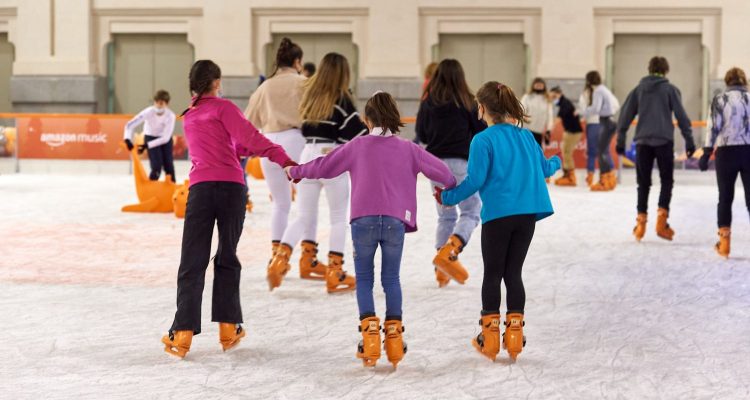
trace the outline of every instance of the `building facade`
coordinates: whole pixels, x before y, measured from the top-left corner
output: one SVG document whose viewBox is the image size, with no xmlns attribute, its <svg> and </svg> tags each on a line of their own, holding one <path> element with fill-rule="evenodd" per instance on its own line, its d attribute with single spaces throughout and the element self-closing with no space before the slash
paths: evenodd
<svg viewBox="0 0 750 400">
<path fill-rule="evenodd" d="M 473 89 L 488 79 L 504 81 L 520 93 L 535 76 L 542 76 L 577 97 L 587 70 L 598 69 L 622 99 L 646 72 L 646 62 L 652 55 L 665 55 L 672 64 L 671 80 L 679 86 L 693 119 L 704 118 L 707 102 L 728 68 L 735 66 L 750 68 L 750 35 L 745 33 L 750 19 L 750 3 L 746 0 L 491 0 L 156 0 L 0 0 L 0 112 L 104 112 L 133 113 L 147 104 L 154 90 L 162 88 L 172 91 L 173 109 L 184 107 L 188 103 L 187 73 L 193 60 L 208 58 L 218 62 L 224 73 L 224 94 L 243 107 L 261 75 L 272 69 L 274 45 L 285 35 L 302 44 L 307 60 L 317 62 L 324 53 L 335 50 L 349 57 L 355 79 L 353 89 L 360 100 L 379 90 L 388 90 L 398 98 L 405 115 L 414 115 L 419 99 L 423 70 L 430 62 L 449 57 L 460 59 Z"/>
</svg>

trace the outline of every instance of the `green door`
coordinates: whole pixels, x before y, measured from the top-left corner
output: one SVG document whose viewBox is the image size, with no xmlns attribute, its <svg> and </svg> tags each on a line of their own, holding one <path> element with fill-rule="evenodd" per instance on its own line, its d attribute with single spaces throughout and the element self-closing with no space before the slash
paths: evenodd
<svg viewBox="0 0 750 400">
<path fill-rule="evenodd" d="M 526 78 L 526 50 L 522 34 L 440 34 L 436 62 L 448 58 L 456 59 L 461 63 L 466 75 L 467 81 L 472 91 L 476 92 L 483 83 L 494 80 L 510 86 L 518 96 L 521 96 L 524 90 Z"/>
<path fill-rule="evenodd" d="M 12 74 L 12 66 L 14 58 L 14 50 L 12 44 L 9 43 L 7 33 L 0 33 L 0 112 L 12 112 L 12 107 L 10 97 L 10 81 Z"/>
<path fill-rule="evenodd" d="M 136 113 L 152 103 L 152 96 L 159 89 L 167 90 L 171 96 L 170 108 L 178 114 L 188 106 L 190 99 L 188 77 L 189 71 L 194 59 L 193 48 L 187 41 L 186 35 L 161 34 L 114 34 L 110 73 L 112 93 L 112 111 L 116 113 Z"/>
</svg>

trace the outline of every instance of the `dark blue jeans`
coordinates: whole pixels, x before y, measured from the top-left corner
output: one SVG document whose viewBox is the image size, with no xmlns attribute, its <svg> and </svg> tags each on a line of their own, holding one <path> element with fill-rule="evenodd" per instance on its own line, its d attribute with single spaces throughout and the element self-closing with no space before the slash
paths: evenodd
<svg viewBox="0 0 750 400">
<path fill-rule="evenodd" d="M 358 218 L 351 222 L 351 230 L 354 249 L 354 258 L 356 278 L 356 295 L 361 319 L 376 315 L 373 295 L 374 275 L 374 259 L 377 248 L 381 247 L 381 282 L 386 296 L 386 319 L 401 319 L 402 313 L 402 295 L 399 275 L 405 235 L 405 226 L 401 220 L 387 216 L 367 216 Z"/>
<path fill-rule="evenodd" d="M 586 125 L 586 134 L 587 156 L 587 172 L 595 172 L 596 168 L 596 163 L 598 155 L 598 146 L 599 138 L 601 130 L 601 125 L 597 123 L 591 123 Z"/>
<path fill-rule="evenodd" d="M 163 169 L 167 175 L 170 175 L 173 182 L 176 182 L 173 157 L 173 141 L 171 138 L 167 143 L 148 149 L 148 156 L 149 158 L 151 171 L 149 177 L 150 180 L 158 180 Z M 158 138 L 146 135 L 143 140 L 147 143 Z"/>
</svg>

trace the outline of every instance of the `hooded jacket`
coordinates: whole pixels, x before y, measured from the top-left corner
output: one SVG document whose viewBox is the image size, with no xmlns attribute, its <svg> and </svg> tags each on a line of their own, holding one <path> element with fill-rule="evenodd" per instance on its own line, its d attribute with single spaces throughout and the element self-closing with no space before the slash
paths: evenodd
<svg viewBox="0 0 750 400">
<path fill-rule="evenodd" d="M 427 97 L 420 105 L 416 120 L 416 134 L 420 142 L 425 144 L 428 152 L 439 158 L 457 158 L 468 160 L 470 143 L 473 137 L 487 127 L 484 121 L 480 120 L 476 108 L 470 111 L 451 102 L 443 104 L 435 104 L 431 98 Z"/>
<path fill-rule="evenodd" d="M 640 83 L 628 95 L 622 107 L 618 125 L 618 148 L 624 148 L 626 143 L 626 134 L 633 120 L 638 116 L 634 141 L 639 145 L 660 146 L 674 141 L 674 128 L 672 120 L 673 113 L 685 141 L 686 149 L 695 148 L 690 120 L 682 104 L 680 91 L 663 76 L 650 75 L 641 79 Z"/>
</svg>

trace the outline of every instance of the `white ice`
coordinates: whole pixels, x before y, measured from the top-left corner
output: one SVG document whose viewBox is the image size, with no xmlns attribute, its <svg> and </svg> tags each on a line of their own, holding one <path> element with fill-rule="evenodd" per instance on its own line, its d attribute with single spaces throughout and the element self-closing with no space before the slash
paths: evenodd
<svg viewBox="0 0 750 400">
<path fill-rule="evenodd" d="M 269 294 L 264 268 L 269 257 L 269 198 L 264 182 L 251 182 L 255 211 L 247 216 L 239 253 L 244 266 L 241 289 L 247 338 L 233 352 L 221 353 L 215 324 L 210 322 L 211 273 L 209 268 L 203 306 L 203 333 L 195 337 L 188 357 L 182 361 L 165 354 L 159 340 L 169 327 L 175 310 L 176 274 L 179 260 L 182 222 L 171 215 L 121 214 L 120 207 L 136 199 L 129 176 L 0 175 L 0 399 L 148 399 L 152 398 L 299 399 L 353 398 L 388 399 L 558 398 L 563 399 L 738 399 L 750 397 L 750 227 L 740 186 L 734 204 L 733 257 L 723 261 L 714 252 L 717 191 L 712 173 L 678 171 L 670 221 L 676 232 L 674 243 L 661 240 L 653 233 L 658 183 L 651 192 L 652 215 L 644 242 L 638 245 L 630 235 L 635 217 L 635 189 L 633 172 L 627 172 L 623 184 L 611 193 L 591 193 L 583 188 L 550 188 L 557 214 L 539 223 L 525 266 L 527 346 L 515 365 L 503 353 L 495 364 L 477 354 L 469 342 L 478 332 L 482 270 L 479 229 L 461 258 L 472 274 L 467 284 L 437 289 L 431 264 L 436 216 L 426 180 L 419 181 L 419 232 L 408 236 L 402 268 L 405 334 L 410 350 L 395 372 L 384 357 L 375 369 L 365 369 L 354 356 L 358 337 L 356 300 L 353 294 L 327 295 L 322 283 L 298 279 L 296 266 L 279 289 Z M 322 207 L 319 241 L 327 252 L 327 212 Z M 381 289 L 376 284 L 376 301 L 381 313 L 385 304 Z M 349 250 L 345 267 L 353 269 Z"/>
</svg>

